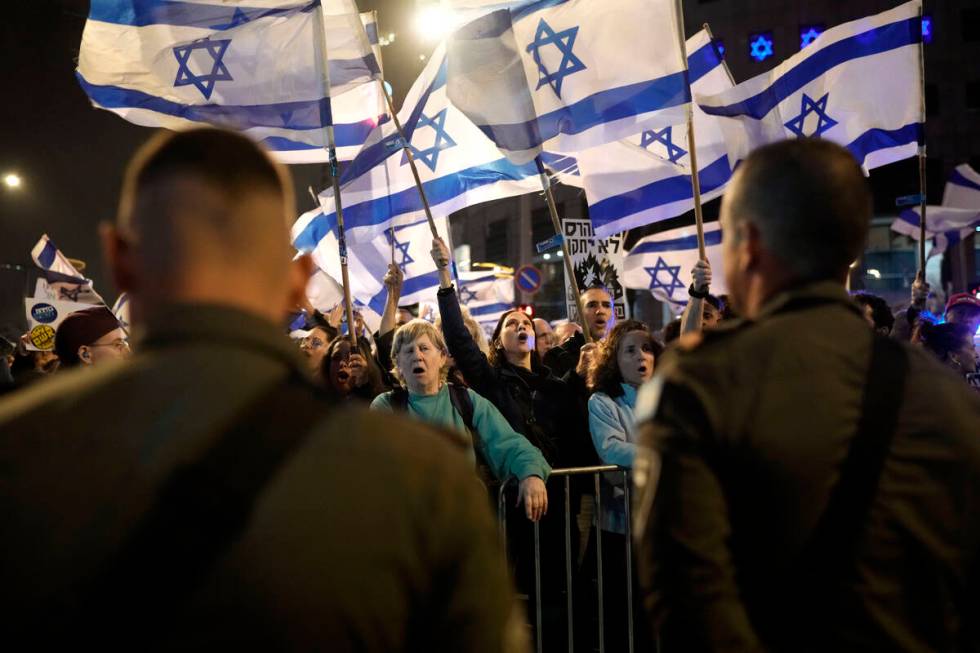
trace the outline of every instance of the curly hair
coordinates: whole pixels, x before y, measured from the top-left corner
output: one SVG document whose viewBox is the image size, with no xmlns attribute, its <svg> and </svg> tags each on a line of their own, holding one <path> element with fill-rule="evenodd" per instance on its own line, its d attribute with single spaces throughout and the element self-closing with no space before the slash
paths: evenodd
<svg viewBox="0 0 980 653">
<path fill-rule="evenodd" d="M 382 393 L 386 390 L 381 368 L 371 351 L 367 349 L 363 343 L 359 343 L 356 351 L 366 360 L 367 381 L 366 385 L 372 396 Z M 328 395 L 339 398 L 340 395 L 332 383 L 330 375 L 330 365 L 336 351 L 343 345 L 350 346 L 350 339 L 339 337 L 330 342 L 322 360 L 319 371 L 320 379 Z"/>
<path fill-rule="evenodd" d="M 654 338 L 649 329 L 644 323 L 634 320 L 626 320 L 616 325 L 608 337 L 600 343 L 598 353 L 588 372 L 587 384 L 591 392 L 601 392 L 611 397 L 616 397 L 624 394 L 621 385 L 623 381 L 622 374 L 618 366 L 618 352 L 621 342 L 627 334 L 638 331 L 646 334 L 653 350 L 655 361 L 663 353 L 663 346 Z"/>
</svg>

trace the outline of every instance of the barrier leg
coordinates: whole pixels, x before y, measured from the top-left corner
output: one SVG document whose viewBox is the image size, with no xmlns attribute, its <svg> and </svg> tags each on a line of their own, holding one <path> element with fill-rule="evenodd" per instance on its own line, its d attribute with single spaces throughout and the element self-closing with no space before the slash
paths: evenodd
<svg viewBox="0 0 980 653">
<path fill-rule="evenodd" d="M 600 474 L 595 472 L 594 477 L 595 492 L 596 494 L 595 513 L 596 517 L 595 522 L 596 535 L 597 569 L 598 622 L 599 652 L 605 653 L 604 628 L 603 578 L 601 523 L 602 515 Z"/>
<path fill-rule="evenodd" d="M 625 545 L 626 551 L 626 571 L 627 605 L 628 635 L 628 649 L 629 653 L 633 653 L 634 649 L 633 593 L 632 582 L 631 535 L 631 515 L 630 482 L 628 475 L 628 471 L 624 470 L 623 473 L 625 493 L 624 497 L 625 503 L 626 525 L 626 541 Z"/>
<path fill-rule="evenodd" d="M 536 598 L 535 602 L 536 606 L 536 649 L 538 653 L 542 653 L 543 649 L 543 633 L 542 602 L 540 546 L 540 526 L 539 522 L 534 522 L 534 538 L 535 590 Z"/>
<path fill-rule="evenodd" d="M 570 507 L 570 477 L 566 476 L 564 480 L 565 506 L 564 505 L 565 528 L 565 550 L 567 619 L 567 645 L 569 653 L 573 653 L 574 649 L 573 620 L 573 607 L 572 586 L 573 582 L 572 571 L 572 562 L 571 531 L 570 524 L 571 520 Z"/>
</svg>

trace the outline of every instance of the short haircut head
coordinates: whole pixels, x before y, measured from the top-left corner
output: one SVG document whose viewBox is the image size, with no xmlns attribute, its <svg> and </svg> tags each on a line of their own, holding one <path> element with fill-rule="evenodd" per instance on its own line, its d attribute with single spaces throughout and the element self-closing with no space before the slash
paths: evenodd
<svg viewBox="0 0 980 653">
<path fill-rule="evenodd" d="M 865 246 L 872 213 L 872 201 L 868 185 L 857 162 L 845 148 L 830 142 L 817 139 L 800 139 L 779 142 L 755 150 L 736 171 L 737 182 L 725 198 L 733 226 L 745 220 L 755 225 L 766 248 L 784 262 L 799 282 L 833 279 L 840 280 Z"/>
<path fill-rule="evenodd" d="M 398 368 L 398 354 L 403 347 L 424 336 L 428 337 L 431 343 L 448 357 L 449 353 L 448 347 L 442 333 L 432 324 L 423 319 L 415 318 L 397 329 L 393 338 L 390 354 L 393 365 L 392 374 L 402 386 L 406 385 L 404 378 Z M 439 373 L 442 381 L 447 380 L 449 367 L 448 362 Z"/>
<path fill-rule="evenodd" d="M 130 163 L 125 176 L 118 217 L 120 231 L 135 242 L 150 243 L 139 252 L 144 265 L 153 275 L 179 272 L 195 265 L 241 265 L 247 261 L 257 268 L 290 255 L 287 219 L 293 217 L 292 190 L 288 174 L 251 140 L 234 132 L 213 128 L 200 128 L 179 132 L 160 132 L 141 148 Z"/>
</svg>

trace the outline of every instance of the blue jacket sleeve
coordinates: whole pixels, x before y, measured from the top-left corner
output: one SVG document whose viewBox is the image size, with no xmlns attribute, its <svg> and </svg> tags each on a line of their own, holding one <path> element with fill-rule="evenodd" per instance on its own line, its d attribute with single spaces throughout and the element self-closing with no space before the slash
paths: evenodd
<svg viewBox="0 0 980 653">
<path fill-rule="evenodd" d="M 594 393 L 588 401 L 589 421 L 589 426 L 595 448 L 603 463 L 632 468 L 637 446 L 628 440 L 627 434 L 618 408 L 613 399 L 603 393 Z"/>
<path fill-rule="evenodd" d="M 485 457 L 497 479 L 503 480 L 512 475 L 521 480 L 530 476 L 537 476 L 546 481 L 551 470 L 542 453 L 523 436 L 514 430 L 495 406 L 487 400 L 472 390 L 468 390 L 474 409 L 474 424 L 483 442 Z"/>
<path fill-rule="evenodd" d="M 470 334 L 465 325 L 455 289 L 455 288 L 440 289 L 437 294 L 443 333 L 450 353 L 454 360 L 457 368 L 463 375 L 468 385 L 482 395 L 489 396 L 496 382 L 496 373 Z"/>
</svg>

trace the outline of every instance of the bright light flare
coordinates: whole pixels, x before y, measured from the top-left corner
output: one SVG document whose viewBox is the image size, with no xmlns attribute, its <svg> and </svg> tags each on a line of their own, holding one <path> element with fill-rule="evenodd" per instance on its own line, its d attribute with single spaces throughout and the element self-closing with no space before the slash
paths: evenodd
<svg viewBox="0 0 980 653">
<path fill-rule="evenodd" d="M 22 180 L 20 176 L 14 173 L 9 173 L 3 176 L 3 182 L 5 186 L 11 189 L 15 189 L 20 188 L 22 184 Z"/>
<path fill-rule="evenodd" d="M 457 25 L 459 18 L 453 11 L 438 4 L 431 4 L 420 9 L 415 17 L 415 29 L 418 35 L 423 41 L 434 42 L 441 40 L 450 34 Z"/>
</svg>

